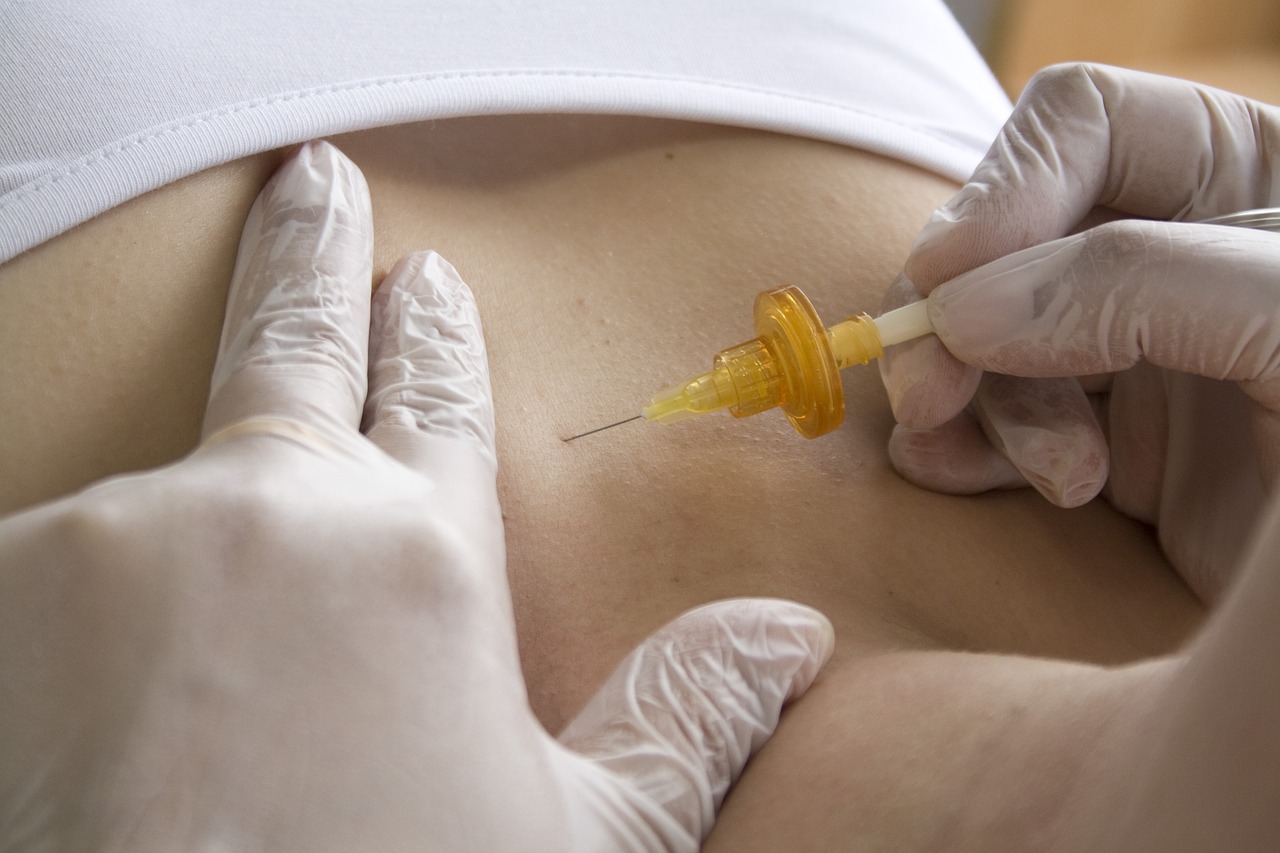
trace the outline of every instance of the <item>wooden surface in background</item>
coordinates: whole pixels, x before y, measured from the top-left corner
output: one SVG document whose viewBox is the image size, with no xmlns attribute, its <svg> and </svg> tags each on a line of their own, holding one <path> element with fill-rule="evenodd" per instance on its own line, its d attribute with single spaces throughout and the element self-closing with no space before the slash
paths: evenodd
<svg viewBox="0 0 1280 853">
<path fill-rule="evenodd" d="M 1092 61 L 1172 74 L 1232 90 L 1273 103 L 1280 103 L 1280 2 L 1276 0 L 1005 0 L 988 55 L 1001 82 L 1014 98 L 1036 69 L 1062 61 Z"/>
</svg>

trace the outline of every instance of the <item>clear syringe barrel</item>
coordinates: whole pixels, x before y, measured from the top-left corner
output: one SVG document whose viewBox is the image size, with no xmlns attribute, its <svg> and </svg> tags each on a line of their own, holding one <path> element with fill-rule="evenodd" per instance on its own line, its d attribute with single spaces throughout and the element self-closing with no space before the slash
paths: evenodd
<svg viewBox="0 0 1280 853">
<path fill-rule="evenodd" d="M 825 329 L 811 303 L 797 287 L 789 286 L 759 293 L 755 306 L 756 338 L 717 353 L 712 371 L 661 391 L 642 412 L 644 417 L 664 424 L 725 408 L 736 417 L 746 417 L 780 406 L 796 430 L 811 439 L 836 429 L 843 420 L 844 406 L 840 369 L 881 357 L 883 347 L 931 332 L 924 301 L 890 312 L 874 320 L 864 313 Z"/>
</svg>

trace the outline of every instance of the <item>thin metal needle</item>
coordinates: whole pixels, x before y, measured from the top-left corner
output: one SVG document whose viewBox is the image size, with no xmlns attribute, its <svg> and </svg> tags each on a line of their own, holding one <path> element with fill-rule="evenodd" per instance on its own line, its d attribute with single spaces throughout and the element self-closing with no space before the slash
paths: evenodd
<svg viewBox="0 0 1280 853">
<path fill-rule="evenodd" d="M 590 435 L 639 419 L 644 415 L 636 415 L 620 421 L 584 432 L 561 440 L 567 443 L 582 437 Z"/>
</svg>

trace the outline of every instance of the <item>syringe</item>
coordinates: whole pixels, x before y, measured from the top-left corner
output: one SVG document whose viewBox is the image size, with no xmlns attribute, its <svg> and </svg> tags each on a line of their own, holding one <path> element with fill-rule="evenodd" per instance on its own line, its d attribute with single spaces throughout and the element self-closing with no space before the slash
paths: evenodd
<svg viewBox="0 0 1280 853">
<path fill-rule="evenodd" d="M 664 424 L 723 409 L 739 419 L 780 406 L 795 429 L 805 438 L 814 438 L 838 428 L 844 417 L 844 400 L 840 369 L 881 357 L 884 347 L 932 333 L 925 300 L 888 312 L 874 320 L 865 313 L 825 328 L 812 304 L 799 288 L 788 285 L 758 294 L 753 314 L 758 337 L 716 353 L 711 371 L 658 392 L 640 416 Z"/>
<path fill-rule="evenodd" d="M 836 429 L 843 420 L 844 408 L 840 369 L 881 357 L 885 347 L 932 333 L 924 299 L 874 318 L 863 313 L 825 329 L 808 298 L 795 286 L 786 286 L 758 294 L 754 314 L 758 337 L 717 353 L 711 371 L 657 393 L 639 415 L 565 439 L 569 441 L 642 418 L 665 424 L 726 408 L 736 417 L 746 417 L 780 406 L 795 429 L 806 438 L 814 438 Z M 1280 232 L 1280 207 L 1243 211 L 1201 220 L 1197 224 L 1225 225 Z"/>
</svg>

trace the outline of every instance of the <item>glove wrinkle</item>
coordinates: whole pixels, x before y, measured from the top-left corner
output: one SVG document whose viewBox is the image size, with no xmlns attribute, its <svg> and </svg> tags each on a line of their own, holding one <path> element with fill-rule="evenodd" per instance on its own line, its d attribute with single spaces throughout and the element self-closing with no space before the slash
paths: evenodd
<svg viewBox="0 0 1280 853">
<path fill-rule="evenodd" d="M 717 603 L 689 612 L 650 638 L 620 665 L 603 687 L 559 737 L 560 742 L 621 781 L 618 797 L 629 800 L 644 815 L 665 815 L 649 827 L 664 837 L 664 849 L 694 850 L 707 833 L 728 790 L 749 759 L 775 729 L 784 703 L 805 692 L 830 654 L 834 641 L 829 623 L 813 610 L 784 601 L 743 600 Z M 629 798 L 642 797 L 640 805 Z"/>
</svg>

